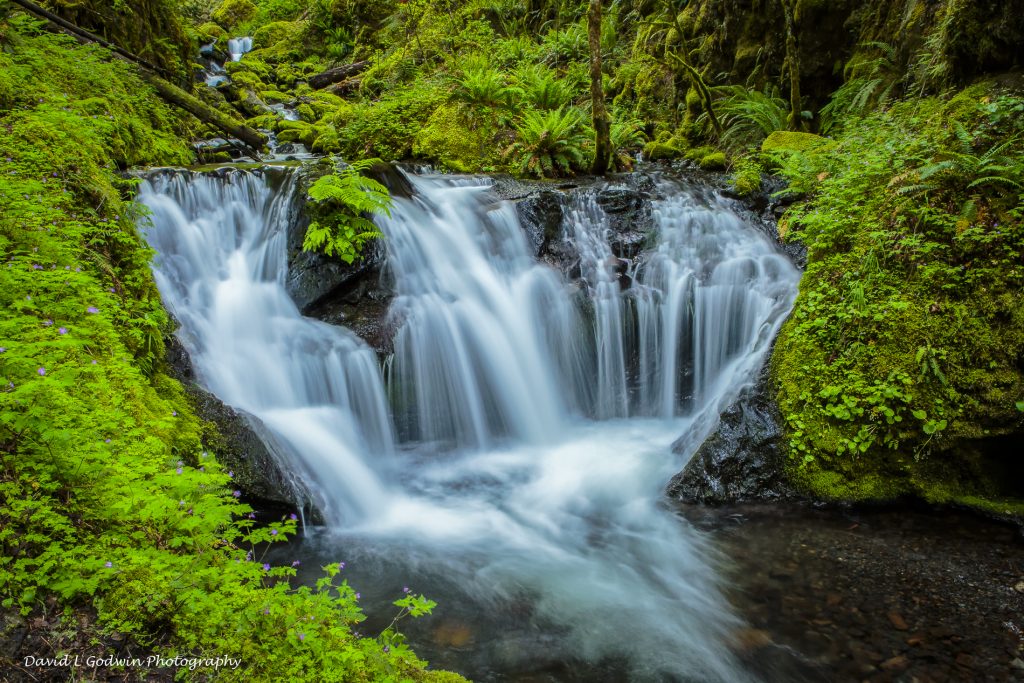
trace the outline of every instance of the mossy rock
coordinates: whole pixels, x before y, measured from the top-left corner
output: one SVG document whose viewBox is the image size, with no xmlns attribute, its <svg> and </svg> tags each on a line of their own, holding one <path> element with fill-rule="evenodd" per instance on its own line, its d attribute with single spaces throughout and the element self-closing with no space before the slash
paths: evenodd
<svg viewBox="0 0 1024 683">
<path fill-rule="evenodd" d="M 265 90 L 267 86 L 254 72 L 238 72 L 231 76 L 232 82 L 241 90 L 247 89 L 256 92 L 261 92 Z"/>
<path fill-rule="evenodd" d="M 664 160 L 677 158 L 682 155 L 682 150 L 675 144 L 673 140 L 667 141 L 651 141 L 644 146 L 643 153 L 644 158 L 650 161 Z"/>
<path fill-rule="evenodd" d="M 342 98 L 331 93 L 319 91 L 308 97 L 306 103 L 317 113 L 317 119 L 321 119 L 330 114 L 340 109 L 352 106 Z"/>
<path fill-rule="evenodd" d="M 307 103 L 303 103 L 296 107 L 296 111 L 302 121 L 310 123 L 316 122 L 321 117 L 318 117 L 314 109 Z"/>
<path fill-rule="evenodd" d="M 471 129 L 471 123 L 459 105 L 449 104 L 440 105 L 433 113 L 417 135 L 413 147 L 413 154 L 418 158 L 436 162 L 451 170 L 466 173 L 482 170 L 484 166 L 493 165 L 497 160 L 494 153 L 495 145 L 489 143 L 494 133 L 486 124 L 475 130 Z"/>
<path fill-rule="evenodd" d="M 698 162 L 702 169 L 712 171 L 724 171 L 728 166 L 728 159 L 725 153 L 720 151 L 716 151 L 705 155 Z"/>
<path fill-rule="evenodd" d="M 280 91 L 271 89 L 272 90 L 266 90 L 259 93 L 260 98 L 264 101 L 272 104 L 288 102 L 292 99 L 291 96 Z"/>
<path fill-rule="evenodd" d="M 762 170 L 759 164 L 748 159 L 743 159 L 737 166 L 733 178 L 733 186 L 736 193 L 743 198 L 752 195 L 761 190 L 762 184 Z"/>
<path fill-rule="evenodd" d="M 237 73 L 250 73 L 254 74 L 264 81 L 271 79 L 271 75 L 273 71 L 270 66 L 263 61 L 254 57 L 249 53 L 244 56 L 239 62 L 228 62 L 225 66 L 226 73 L 233 78 Z"/>
<path fill-rule="evenodd" d="M 247 119 L 245 123 L 250 127 L 256 129 L 262 129 L 276 131 L 279 123 L 281 119 L 275 114 L 266 114 Z"/>
<path fill-rule="evenodd" d="M 301 34 L 305 28 L 305 22 L 292 22 L 281 21 L 270 23 L 260 27 L 253 33 L 253 40 L 254 48 L 262 49 L 267 48 L 271 48 L 283 41 L 297 39 Z"/>
<path fill-rule="evenodd" d="M 833 141 L 815 134 L 790 131 L 775 131 L 768 136 L 762 144 L 761 150 L 766 153 L 779 152 L 808 152 L 822 149 L 823 147 L 836 145 Z"/>
<path fill-rule="evenodd" d="M 250 0 L 224 0 L 212 13 L 211 17 L 218 24 L 229 31 L 246 22 L 250 21 L 255 17 L 257 10 L 256 5 Z"/>
<path fill-rule="evenodd" d="M 219 25 L 213 22 L 208 22 L 198 27 L 196 31 L 198 38 L 204 43 L 216 42 L 219 46 L 227 40 L 228 36 L 227 32 Z"/>
<path fill-rule="evenodd" d="M 316 127 L 316 137 L 311 148 L 313 152 L 324 154 L 336 154 L 342 151 L 341 141 L 336 128 L 332 125 L 320 125 Z"/>
</svg>

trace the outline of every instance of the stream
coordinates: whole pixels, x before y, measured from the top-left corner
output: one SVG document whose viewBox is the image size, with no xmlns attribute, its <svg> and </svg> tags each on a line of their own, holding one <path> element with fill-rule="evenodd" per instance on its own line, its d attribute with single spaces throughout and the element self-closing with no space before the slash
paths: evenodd
<svg viewBox="0 0 1024 683">
<path fill-rule="evenodd" d="M 286 231 L 297 183 L 294 172 L 277 181 L 255 169 L 218 174 L 154 172 L 142 183 L 139 198 L 153 213 L 143 232 L 158 254 L 153 269 L 166 306 L 182 324 L 179 334 L 202 384 L 226 403 L 258 417 L 285 465 L 312 493 L 325 522 L 271 556 L 275 564 L 301 560 L 300 581 L 314 582 L 320 565 L 341 559 L 369 617 L 366 634 L 387 625 L 405 585 L 440 602 L 434 615 L 403 627 L 418 655 L 479 680 L 612 681 L 745 681 L 763 678 L 737 645 L 737 634 L 749 632 L 750 608 L 733 595 L 736 580 L 716 530 L 665 505 L 663 488 L 715 426 L 720 411 L 754 378 L 795 296 L 799 273 L 772 243 L 712 192 L 662 178 L 653 209 L 655 230 L 630 272 L 631 286 L 624 290 L 613 268 L 607 216 L 585 191 L 569 199 L 562 228 L 580 251 L 580 279 L 574 283 L 532 256 L 512 203 L 498 200 L 487 178 L 409 174 L 414 196 L 396 199 L 390 217 L 379 220 L 396 297 L 389 313 L 398 324 L 393 353 L 383 361 L 352 331 L 302 316 L 284 288 L 287 269 Z"/>
</svg>

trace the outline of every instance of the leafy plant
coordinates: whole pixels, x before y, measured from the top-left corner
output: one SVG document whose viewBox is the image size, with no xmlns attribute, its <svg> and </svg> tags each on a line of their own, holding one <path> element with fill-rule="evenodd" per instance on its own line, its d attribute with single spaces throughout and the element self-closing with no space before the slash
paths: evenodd
<svg viewBox="0 0 1024 683">
<path fill-rule="evenodd" d="M 488 67 L 468 68 L 464 73 L 452 95 L 453 99 L 473 108 L 501 110 L 512 108 L 519 90 L 506 84 L 504 73 Z"/>
<path fill-rule="evenodd" d="M 559 77 L 555 71 L 542 65 L 530 64 L 516 72 L 516 80 L 519 85 L 523 100 L 533 108 L 541 110 L 556 110 L 570 105 L 576 96 L 577 90 L 575 84 Z"/>
<path fill-rule="evenodd" d="M 310 251 L 321 251 L 329 256 L 335 256 L 350 264 L 360 255 L 367 241 L 383 236 L 368 216 L 390 215 L 391 196 L 385 186 L 362 174 L 375 164 L 380 163 L 380 159 L 369 159 L 338 167 L 334 173 L 322 176 L 314 182 L 308 191 L 309 198 L 316 203 L 315 218 L 308 227 L 303 242 L 303 249 Z"/>
<path fill-rule="evenodd" d="M 829 102 L 821 111 L 821 128 L 824 133 L 830 131 L 843 119 L 853 116 L 861 116 L 873 109 L 883 107 L 890 102 L 901 81 L 895 47 L 886 43 L 873 41 L 864 43 L 860 47 L 866 51 L 859 52 L 847 65 L 844 72 L 845 82 L 832 96 Z"/>
<path fill-rule="evenodd" d="M 786 101 L 773 92 L 767 93 L 756 90 L 749 90 L 742 86 L 723 86 L 712 89 L 716 96 L 715 108 L 721 119 L 723 130 L 721 138 L 722 145 L 733 148 L 755 146 L 774 131 L 788 130 L 789 125 L 789 113 Z M 698 120 L 702 121 L 708 115 L 704 112 Z"/>
<path fill-rule="evenodd" d="M 585 165 L 585 149 L 590 140 L 584 116 L 578 109 L 569 108 L 543 112 L 530 110 L 516 127 L 518 139 L 505 153 L 516 157 L 516 165 L 521 173 L 550 177 L 562 174 L 569 174 Z"/>
<path fill-rule="evenodd" d="M 628 151 L 641 148 L 646 141 L 646 136 L 643 131 L 643 124 L 639 119 L 629 118 L 617 113 L 612 122 L 610 130 L 611 157 L 614 168 L 623 171 L 632 169 L 632 159 Z"/>
</svg>

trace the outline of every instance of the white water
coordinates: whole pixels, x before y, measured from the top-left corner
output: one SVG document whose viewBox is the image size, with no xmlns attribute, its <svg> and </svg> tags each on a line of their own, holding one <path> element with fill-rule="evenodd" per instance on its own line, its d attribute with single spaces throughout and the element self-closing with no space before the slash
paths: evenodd
<svg viewBox="0 0 1024 683">
<path fill-rule="evenodd" d="M 659 248 L 634 274 L 638 283 L 624 296 L 608 271 L 607 225 L 596 204 L 584 198 L 572 208 L 566 228 L 581 246 L 590 299 L 531 258 L 512 206 L 495 201 L 484 181 L 413 177 L 417 198 L 397 200 L 391 218 L 381 222 L 398 293 L 392 312 L 402 323 L 386 375 L 390 409 L 370 351 L 348 332 L 301 317 L 284 291 L 284 228 L 291 184 L 276 192 L 258 175 L 235 173 L 230 182 L 210 177 L 161 176 L 145 182 L 139 198 L 154 211 L 147 237 L 160 254 L 155 268 L 161 294 L 183 326 L 184 339 L 203 382 L 225 401 L 262 419 L 321 497 L 334 532 L 320 541 L 341 548 L 359 542 L 416 572 L 440 574 L 458 586 L 458 595 L 435 597 L 474 604 L 482 622 L 495 604 L 530 603 L 529 624 L 552 634 L 562 658 L 628 658 L 633 679 L 648 680 L 667 675 L 705 681 L 745 680 L 726 644 L 735 622 L 721 596 L 706 539 L 659 505 L 664 484 L 686 461 L 669 447 L 682 433 L 698 444 L 721 408 L 753 374 L 795 293 L 797 274 L 763 237 L 720 204 L 676 188 L 656 208 Z M 392 428 L 403 447 L 393 449 Z"/>
<path fill-rule="evenodd" d="M 251 51 L 253 46 L 252 37 L 246 37 L 232 38 L 228 40 L 228 52 L 231 61 L 236 62 L 240 60 L 243 55 Z"/>
</svg>

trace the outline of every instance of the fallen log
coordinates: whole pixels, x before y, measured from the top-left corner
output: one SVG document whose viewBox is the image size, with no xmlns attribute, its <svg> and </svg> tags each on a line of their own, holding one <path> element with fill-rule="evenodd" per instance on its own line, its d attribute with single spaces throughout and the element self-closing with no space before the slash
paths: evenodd
<svg viewBox="0 0 1024 683">
<path fill-rule="evenodd" d="M 330 87 L 327 91 L 335 95 L 342 96 L 350 94 L 358 90 L 361 83 L 361 78 L 351 78 L 340 82 Z"/>
<path fill-rule="evenodd" d="M 365 60 L 332 68 L 311 77 L 307 82 L 310 87 L 318 90 L 361 73 L 367 69 L 370 63 Z"/>
<path fill-rule="evenodd" d="M 117 57 L 138 67 L 139 75 L 151 85 L 165 101 L 190 113 L 200 120 L 217 128 L 229 137 L 237 139 L 250 148 L 258 159 L 258 152 L 267 144 L 267 137 L 206 104 L 158 75 L 160 68 L 90 32 L 75 25 L 27 0 L 10 0 L 15 4 L 33 14 L 47 20 L 53 25 L 80 41 L 96 43 L 108 49 Z"/>
</svg>

